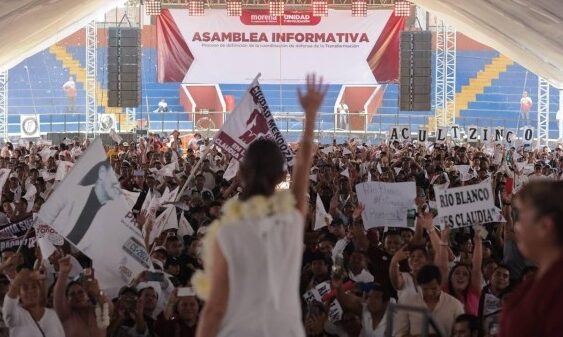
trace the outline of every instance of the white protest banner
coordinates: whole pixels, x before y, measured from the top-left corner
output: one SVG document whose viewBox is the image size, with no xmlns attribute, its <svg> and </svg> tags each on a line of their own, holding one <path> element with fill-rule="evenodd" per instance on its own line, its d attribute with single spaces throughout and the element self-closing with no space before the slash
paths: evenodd
<svg viewBox="0 0 563 337">
<path fill-rule="evenodd" d="M 241 99 L 239 103 L 229 115 L 223 126 L 214 138 L 214 143 L 235 159 L 239 161 L 243 159 L 245 151 L 254 140 L 262 138 L 268 138 L 274 140 L 277 144 L 285 158 L 289 166 L 293 166 L 293 151 L 287 143 L 278 127 L 267 103 L 257 78 L 252 83 Z"/>
<path fill-rule="evenodd" d="M 397 140 L 401 141 L 408 140 L 411 138 L 410 130 L 410 126 L 391 126 L 390 128 L 389 135 L 389 139 L 393 141 L 393 140 Z"/>
<path fill-rule="evenodd" d="M 126 201 L 121 192 L 120 184 L 107 159 L 101 140 L 97 138 L 91 145 L 72 170 L 58 186 L 39 211 L 38 221 L 49 225 L 91 259 L 96 273 L 96 277 L 104 289 L 114 291 L 132 280 L 142 271 L 152 269 L 152 264 L 144 245 L 144 240 Z"/>
<path fill-rule="evenodd" d="M 504 135 L 506 143 L 507 143 L 510 145 L 512 144 L 516 137 L 516 134 L 514 130 L 510 129 L 506 129 Z"/>
<path fill-rule="evenodd" d="M 365 210 L 362 214 L 365 229 L 377 227 L 389 226 L 396 227 L 408 227 L 407 218 L 407 212 L 417 209 L 414 202 L 416 196 L 416 187 L 415 182 L 387 183 L 376 182 L 367 182 L 356 185 L 356 190 L 359 202 L 365 206 Z"/>
<path fill-rule="evenodd" d="M 458 140 L 462 137 L 461 136 L 460 130 L 458 125 L 453 125 L 451 126 L 450 127 L 450 135 L 453 140 Z"/>
<path fill-rule="evenodd" d="M 448 127 L 437 127 L 436 134 L 436 143 L 441 143 L 445 142 L 447 135 L 448 131 Z"/>
<path fill-rule="evenodd" d="M 421 142 L 426 142 L 427 138 L 427 130 L 423 129 L 419 129 L 418 132 L 418 141 Z"/>
<path fill-rule="evenodd" d="M 443 189 L 435 189 L 436 199 L 438 210 L 438 215 L 436 221 L 441 227 L 450 226 L 454 228 L 470 226 L 487 223 L 494 222 L 498 220 L 491 183 L 488 181 L 478 184 L 460 187 Z"/>
<path fill-rule="evenodd" d="M 331 304 L 329 308 L 329 314 L 328 312 L 329 321 L 333 323 L 335 323 L 339 322 L 342 318 L 344 312 L 342 307 L 336 298 Z"/>
<path fill-rule="evenodd" d="M 332 221 L 332 216 L 326 212 L 326 210 L 323 204 L 319 194 L 317 194 L 316 203 L 315 219 L 314 224 L 314 229 L 315 231 L 325 227 L 329 225 Z"/>
<path fill-rule="evenodd" d="M 471 166 L 469 165 L 456 165 L 455 167 L 459 172 L 461 181 L 464 182 L 471 180 L 474 176 L 473 172 L 470 172 Z"/>
<path fill-rule="evenodd" d="M 496 142 L 502 142 L 504 138 L 504 135 L 505 131 L 503 127 L 494 127 L 493 132 L 493 141 Z"/>
<path fill-rule="evenodd" d="M 478 130 L 479 130 L 477 126 L 470 126 L 468 127 L 467 140 L 469 142 L 477 142 L 478 140 L 479 135 Z"/>
</svg>

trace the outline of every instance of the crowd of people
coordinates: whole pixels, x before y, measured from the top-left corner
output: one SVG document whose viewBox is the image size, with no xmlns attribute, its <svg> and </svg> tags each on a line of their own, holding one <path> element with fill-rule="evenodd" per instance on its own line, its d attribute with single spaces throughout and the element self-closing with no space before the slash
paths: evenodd
<svg viewBox="0 0 563 337">
<path fill-rule="evenodd" d="M 532 262 L 523 256 L 536 257 L 532 252 L 554 239 L 556 248 L 563 243 L 561 225 L 562 209 L 560 200 L 563 175 L 563 151 L 561 145 L 534 149 L 524 146 L 509 147 L 499 144 L 484 144 L 382 141 L 379 145 L 369 145 L 354 137 L 343 144 L 316 144 L 309 178 L 310 186 L 305 203 L 306 223 L 300 282 L 303 323 L 307 337 L 383 337 L 391 328 L 393 337 L 421 336 L 423 316 L 419 312 L 399 310 L 388 320 L 390 303 L 428 309 L 439 331 L 429 330 L 444 336 L 510 336 L 502 332 L 503 303 L 521 301 L 524 295 L 512 292 L 520 282 L 533 282 L 534 273 L 554 273 L 537 266 L 549 258 L 543 255 Z M 202 268 L 202 240 L 212 222 L 220 217 L 222 204 L 242 191 L 240 174 L 228 180 L 224 177 L 231 158 L 198 134 L 187 144 L 182 144 L 177 131 L 169 139 L 152 133 L 133 142 L 107 145 L 107 156 L 123 190 L 140 193 L 133 207 L 141 232 L 150 234 L 154 220 L 144 208 L 146 195 L 158 198 L 168 191 L 183 187 L 192 172 L 194 177 L 176 203 L 176 215 L 185 217 L 191 228 L 166 229 L 152 241 L 145 240 L 155 271 L 143 272 L 111 298 L 104 292 L 88 257 L 66 242 L 47 256 L 29 240 L 24 242 L 13 237 L 2 237 L 0 290 L 2 303 L 2 324 L 0 336 L 165 336 L 195 336 L 203 303 L 192 290 L 192 275 Z M 0 233 L 13 224 L 33 218 L 66 173 L 87 149 L 89 142 L 76 138 L 55 145 L 42 141 L 22 145 L 4 144 L 0 154 L 0 172 L 8 175 L 1 193 Z M 433 220 L 436 210 L 435 185 L 454 187 L 480 183 L 489 180 L 505 221 L 455 229 L 434 227 Z M 386 227 L 365 229 L 362 220 L 363 205 L 358 202 L 355 185 L 366 181 L 393 182 L 415 181 L 417 188 L 417 215 L 414 229 Z M 519 221 L 537 221 L 539 215 L 553 216 L 559 227 L 554 229 L 547 222 L 543 233 L 521 236 L 514 226 Z M 330 216 L 326 225 L 314 231 L 317 195 Z M 543 205 L 530 204 L 542 213 L 526 214 L 521 204 L 533 202 L 538 195 L 543 195 Z M 459 165 L 470 165 L 470 170 L 459 170 Z M 34 235 L 26 232 L 24 240 Z M 296 143 L 295 152 L 302 151 Z"/>
</svg>

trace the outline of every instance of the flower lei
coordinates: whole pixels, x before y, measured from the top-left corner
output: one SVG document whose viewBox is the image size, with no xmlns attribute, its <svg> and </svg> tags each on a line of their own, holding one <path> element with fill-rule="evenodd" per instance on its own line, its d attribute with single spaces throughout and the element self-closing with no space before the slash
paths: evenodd
<svg viewBox="0 0 563 337">
<path fill-rule="evenodd" d="M 206 234 L 202 240 L 202 258 L 204 270 L 198 270 L 192 278 L 192 285 L 198 296 L 203 300 L 207 300 L 210 290 L 210 271 L 213 265 L 213 248 L 218 231 L 225 225 L 238 223 L 250 219 L 254 220 L 262 218 L 278 213 L 286 213 L 295 210 L 295 200 L 291 192 L 287 190 L 277 190 L 275 194 L 268 198 L 264 196 L 255 196 L 243 202 L 239 200 L 235 197 L 226 202 L 222 208 L 222 216 L 211 224 Z"/>
</svg>

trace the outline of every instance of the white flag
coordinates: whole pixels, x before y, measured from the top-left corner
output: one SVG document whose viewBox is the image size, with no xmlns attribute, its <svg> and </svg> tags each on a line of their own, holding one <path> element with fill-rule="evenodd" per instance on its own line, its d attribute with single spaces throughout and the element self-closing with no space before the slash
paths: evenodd
<svg viewBox="0 0 563 337">
<path fill-rule="evenodd" d="M 74 165 L 72 162 L 64 161 L 62 160 L 58 162 L 57 169 L 55 176 L 55 180 L 58 181 L 62 181 L 70 171 Z"/>
<path fill-rule="evenodd" d="M 122 193 L 124 196 L 127 202 L 130 207 L 129 209 L 133 209 L 138 199 L 140 193 L 138 192 L 134 192 L 123 189 L 122 188 Z"/>
<path fill-rule="evenodd" d="M 261 89 L 258 79 L 255 79 L 243 96 L 239 103 L 229 115 L 223 126 L 214 139 L 214 143 L 234 158 L 239 161 L 243 158 L 246 150 L 251 143 L 257 139 L 264 138 L 268 138 L 273 139 L 277 143 L 289 166 L 293 165 L 293 152 L 285 140 L 281 132 L 278 128 Z"/>
<path fill-rule="evenodd" d="M 349 178 L 349 171 L 347 167 L 345 170 L 341 172 L 341 175 Z"/>
<path fill-rule="evenodd" d="M 122 144 L 121 143 L 123 140 L 116 132 L 114 129 L 110 129 L 110 130 L 109 134 L 112 140 L 118 144 Z"/>
<path fill-rule="evenodd" d="M 38 221 L 49 225 L 92 260 L 97 278 L 104 289 L 112 291 L 127 284 L 141 272 L 152 269 L 152 263 L 144 245 L 144 240 L 136 225 L 135 220 L 121 191 L 118 180 L 110 165 L 100 139 L 96 139 L 77 163 L 73 169 L 59 185 L 40 210 Z"/>
<path fill-rule="evenodd" d="M 182 237 L 188 235 L 188 236 L 192 236 L 194 235 L 194 231 L 192 226 L 191 225 L 185 217 L 183 213 L 182 213 L 180 217 L 178 229 L 178 235 Z"/>
<path fill-rule="evenodd" d="M 157 237 L 165 230 L 174 228 L 178 228 L 178 222 L 176 214 L 176 208 L 172 205 L 168 205 L 164 211 L 154 220 L 154 225 L 153 225 L 151 233 L 144 233 L 144 235 L 149 235 L 149 243 L 152 244 Z"/>
<path fill-rule="evenodd" d="M 226 181 L 230 181 L 231 179 L 235 177 L 239 169 L 239 161 L 235 160 L 236 159 L 231 159 L 227 168 L 224 173 L 223 177 Z"/>
<path fill-rule="evenodd" d="M 0 191 L 3 191 L 4 187 L 5 184 L 9 177 L 10 173 L 11 170 L 6 168 L 2 168 L 4 169 L 0 169 Z M 0 200 L 1 202 L 2 193 L 0 193 Z"/>
<path fill-rule="evenodd" d="M 325 208 L 319 195 L 317 193 L 316 203 L 315 220 L 314 225 L 314 229 L 315 231 L 327 226 L 332 222 L 332 216 L 326 212 Z"/>
</svg>

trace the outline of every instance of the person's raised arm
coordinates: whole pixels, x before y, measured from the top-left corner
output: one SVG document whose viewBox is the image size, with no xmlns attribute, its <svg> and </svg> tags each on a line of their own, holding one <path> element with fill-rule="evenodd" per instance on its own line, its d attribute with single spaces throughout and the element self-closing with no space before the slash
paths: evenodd
<svg viewBox="0 0 563 337">
<path fill-rule="evenodd" d="M 298 88 L 298 96 L 305 115 L 304 128 L 300 149 L 297 155 L 293 170 L 293 179 L 292 191 L 295 198 L 297 207 L 305 218 L 307 212 L 306 192 L 308 192 L 309 184 L 309 172 L 312 163 L 313 143 L 313 132 L 317 113 L 324 99 L 328 87 L 323 84 L 322 78 L 317 79 L 316 75 L 307 75 L 306 82 L 306 90 L 303 94 Z"/>
<path fill-rule="evenodd" d="M 53 302 L 54 308 L 57 314 L 61 320 L 65 320 L 70 314 L 70 308 L 66 300 L 65 292 L 67 284 L 68 277 L 70 273 L 72 268 L 71 261 L 71 256 L 67 255 L 59 259 L 58 263 L 59 265 L 59 272 L 57 280 L 54 287 L 53 298 Z"/>
<path fill-rule="evenodd" d="M 472 260 L 472 264 L 471 285 L 475 292 L 480 294 L 482 287 L 481 283 L 482 281 L 482 256 L 483 254 L 482 239 L 480 235 L 480 230 L 475 229 L 474 240 L 473 238 L 474 244 L 474 248 Z"/>
<path fill-rule="evenodd" d="M 390 281 L 392 285 L 395 290 L 402 290 L 405 285 L 405 281 L 400 271 L 400 267 L 399 265 L 401 261 L 408 258 L 408 252 L 404 249 L 407 247 L 403 247 L 397 251 L 392 258 L 390 262 L 389 271 Z"/>
</svg>

